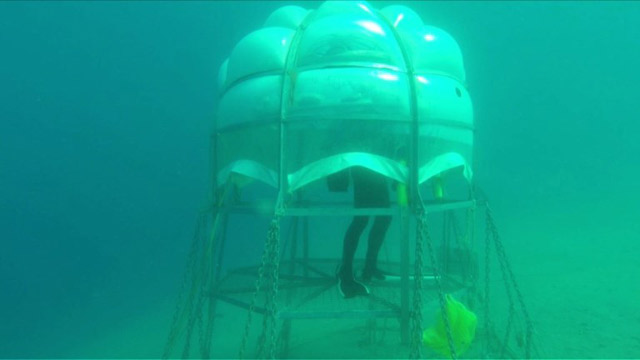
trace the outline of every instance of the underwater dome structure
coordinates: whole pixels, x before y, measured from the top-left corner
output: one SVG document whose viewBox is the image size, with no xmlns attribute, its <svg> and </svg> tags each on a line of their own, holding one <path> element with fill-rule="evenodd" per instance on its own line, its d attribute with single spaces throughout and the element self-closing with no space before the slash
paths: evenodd
<svg viewBox="0 0 640 360">
<path fill-rule="evenodd" d="M 241 38 L 219 68 L 217 110 L 211 138 L 212 200 L 200 215 L 163 358 L 174 358 L 181 347 L 181 357 L 188 358 L 193 354 L 192 346 L 199 345 L 199 357 L 235 357 L 302 358 L 317 354 L 289 354 L 293 320 L 366 319 L 369 334 L 378 331 L 375 319 L 397 319 L 398 348 L 385 355 L 392 358 L 409 348 L 410 358 L 420 358 L 423 350 L 434 356 L 456 358 L 466 352 L 472 357 L 531 357 L 532 326 L 488 207 L 476 199 L 473 182 L 474 118 L 461 49 L 448 32 L 424 23 L 418 14 L 402 4 L 376 9 L 365 1 L 326 1 L 313 11 L 297 6 L 284 6 L 272 11 L 262 27 Z M 393 272 L 395 280 L 369 286 L 375 291 L 357 302 L 338 296 L 335 253 L 341 249 L 346 227 L 340 221 L 361 216 L 385 216 L 394 223 L 392 247 L 396 254 L 383 264 Z M 380 207 L 358 206 L 348 169 L 363 167 L 384 177 L 385 184 L 395 187 L 396 198 Z M 217 352 L 214 332 L 218 302 L 246 311 L 246 322 L 238 335 L 239 352 L 231 355 Z M 502 275 L 509 304 L 504 336 L 495 330 L 499 319 L 490 312 L 490 253 L 493 245 Z M 479 257 L 476 247 L 476 209 L 485 206 L 485 253 Z M 259 337 L 251 336 L 253 315 L 262 315 Z M 485 259 L 484 291 L 480 291 L 480 258 Z M 231 246 L 242 247 L 229 263 L 225 263 Z M 236 316 L 223 328 L 227 335 L 238 322 Z M 261 256 L 251 260 L 252 251 L 263 247 Z M 435 322 L 427 323 L 425 314 L 436 314 Z M 352 357 L 367 357 L 373 354 L 354 353 Z M 485 341 L 480 349 L 476 333 Z M 511 350 L 514 343 L 524 354 Z M 247 349 L 257 341 L 256 352 Z M 259 232 L 264 224 L 267 239 Z M 476 316 L 481 302 L 483 313 Z"/>
<path fill-rule="evenodd" d="M 458 167 L 464 179 L 471 181 L 472 174 L 473 124 L 472 100 L 465 86 L 465 72 L 460 47 L 448 33 L 434 26 L 424 25 L 419 15 L 405 6 L 395 5 L 377 10 L 364 1 L 326 1 L 314 12 L 295 6 L 284 6 L 274 11 L 261 28 L 249 34 L 239 41 L 219 70 L 218 85 L 220 96 L 215 130 L 214 169 L 218 187 L 232 179 L 257 180 L 290 194 L 310 183 L 352 166 L 363 166 L 400 183 L 409 183 L 414 169 L 413 182 L 422 185 L 438 174 Z"/>
</svg>

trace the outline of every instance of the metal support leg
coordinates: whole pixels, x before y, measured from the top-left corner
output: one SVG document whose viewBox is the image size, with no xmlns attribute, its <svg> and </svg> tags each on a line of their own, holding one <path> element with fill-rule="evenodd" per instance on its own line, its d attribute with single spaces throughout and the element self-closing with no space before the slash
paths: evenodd
<svg viewBox="0 0 640 360">
<path fill-rule="evenodd" d="M 444 275 L 448 274 L 450 270 L 449 266 L 450 236 L 450 224 L 451 220 L 449 214 L 450 216 L 450 211 L 444 211 L 442 214 L 443 219 L 442 228 L 442 234 L 441 257 L 442 255 L 440 267 Z"/>
<path fill-rule="evenodd" d="M 410 229 L 410 222 L 409 209 L 405 207 L 401 207 L 399 213 L 400 213 L 401 235 L 402 240 L 401 245 L 400 263 L 401 281 L 400 307 L 401 311 L 400 317 L 401 341 L 404 345 L 409 343 L 409 330 L 410 308 L 410 303 L 409 298 L 410 294 L 409 273 L 410 264 L 409 251 L 410 243 L 409 239 Z"/>
<path fill-rule="evenodd" d="M 224 258 L 224 254 L 228 221 L 228 214 L 216 211 L 220 209 L 214 209 L 211 219 L 212 223 L 211 228 L 212 233 L 211 238 L 214 243 L 211 250 L 211 259 L 217 259 L 214 266 L 210 284 L 207 286 L 209 293 L 214 292 L 221 278 L 222 266 L 222 262 Z M 206 343 L 202 344 L 202 354 L 203 358 L 210 358 L 210 349 L 212 341 L 214 324 L 215 322 L 218 298 L 214 296 L 209 296 L 208 300 L 208 319 L 204 325 L 205 327 L 205 338 L 202 340 Z M 221 221 L 222 225 L 218 234 L 215 234 L 218 230 L 215 225 L 217 221 Z M 218 249 L 215 245 L 215 237 L 219 237 Z M 216 217 L 221 217 L 220 219 L 216 219 Z"/>
<path fill-rule="evenodd" d="M 290 252 L 289 275 L 294 276 L 296 269 L 296 264 L 297 246 L 300 239 L 299 234 L 299 229 L 300 217 L 293 217 L 292 220 L 291 232 L 289 235 L 289 240 L 291 245 Z M 285 318 L 283 321 L 280 337 L 281 341 L 279 354 L 284 358 L 288 358 L 289 345 L 292 322 L 291 318 Z M 296 289 L 291 289 L 291 291 L 286 292 L 285 303 L 287 307 L 290 306 L 296 294 Z"/>
<path fill-rule="evenodd" d="M 303 243 L 303 262 L 305 265 L 303 269 L 304 271 L 304 276 L 307 277 L 309 276 L 308 264 L 309 262 L 309 218 L 304 216 L 303 221 L 302 239 Z"/>
</svg>

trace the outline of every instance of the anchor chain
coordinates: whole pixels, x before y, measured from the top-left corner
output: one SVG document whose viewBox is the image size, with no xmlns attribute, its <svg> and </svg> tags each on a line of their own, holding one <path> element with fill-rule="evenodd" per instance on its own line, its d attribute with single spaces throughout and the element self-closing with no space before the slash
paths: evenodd
<svg viewBox="0 0 640 360">
<path fill-rule="evenodd" d="M 217 244 L 215 233 L 217 229 L 217 217 L 213 219 L 213 223 L 211 231 L 211 237 L 207 238 L 205 232 L 207 225 L 207 218 L 212 215 L 210 211 L 205 211 L 199 216 L 187 261 L 187 269 L 184 274 L 175 308 L 169 335 L 161 358 L 169 358 L 181 331 L 185 330 L 185 341 L 182 353 L 183 358 L 189 356 L 194 326 L 198 328 L 198 338 L 202 349 L 206 345 L 202 330 L 203 323 L 202 319 L 203 305 L 202 297 L 206 291 L 205 287 L 208 283 L 209 262 L 208 253 L 216 248 Z M 198 256 L 199 251 L 203 254 Z"/>
<path fill-rule="evenodd" d="M 498 249 L 497 231 L 494 224 L 492 222 L 490 228 L 494 245 L 495 246 L 501 273 L 507 296 L 509 306 L 507 322 L 505 327 L 505 331 L 502 349 L 501 348 L 500 356 L 503 357 L 508 343 L 509 337 L 511 330 L 514 317 L 514 312 L 515 310 L 512 289 L 509 285 L 509 280 L 507 270 L 506 258 Z"/>
<path fill-rule="evenodd" d="M 279 253 L 280 223 L 279 218 L 274 218 L 272 221 L 268 231 L 267 242 L 267 246 L 270 254 L 267 265 L 267 278 L 265 306 L 265 314 L 263 318 L 263 325 L 262 332 L 259 338 L 257 346 L 257 356 L 263 353 L 265 349 L 268 349 L 268 358 L 274 359 L 276 354 L 277 341 L 276 332 L 277 299 L 279 271 Z"/>
<path fill-rule="evenodd" d="M 492 323 L 489 315 L 490 313 L 490 247 L 492 235 L 492 228 L 490 218 L 487 214 L 486 218 L 485 239 L 485 280 L 484 303 L 484 327 L 486 338 L 484 350 L 485 356 L 489 356 L 489 334 L 491 333 L 491 329 Z"/>
<path fill-rule="evenodd" d="M 272 221 L 272 230 L 271 234 L 272 238 L 271 242 L 272 244 L 272 273 L 271 277 L 272 281 L 271 285 L 270 302 L 270 307 L 268 310 L 268 317 L 270 320 L 270 332 L 269 336 L 270 344 L 269 349 L 270 347 L 269 359 L 276 359 L 277 341 L 276 330 L 277 302 L 279 278 L 279 270 L 280 256 L 279 252 L 280 244 L 280 218 L 278 217 Z"/>
<path fill-rule="evenodd" d="M 183 313 L 191 308 L 193 299 L 194 284 L 190 284 L 192 285 L 191 293 L 189 295 L 188 304 L 183 305 L 190 277 L 193 280 L 195 269 L 196 256 L 199 246 L 199 240 L 201 236 L 201 231 L 205 217 L 204 215 L 201 215 L 197 222 L 196 228 L 187 260 L 187 271 L 184 272 L 173 315 L 169 335 L 163 353 L 162 358 L 167 359 L 171 357 L 171 352 L 180 332 L 180 323 L 184 317 Z"/>
<path fill-rule="evenodd" d="M 411 340 L 411 345 L 410 358 L 415 359 L 419 359 L 422 357 L 421 350 L 423 324 L 422 323 L 422 295 L 423 251 L 423 238 L 422 234 L 424 230 L 422 222 L 420 220 L 417 225 L 416 237 L 415 258 L 414 283 L 413 304 L 413 310 L 411 314 L 412 335 Z"/>
<path fill-rule="evenodd" d="M 261 264 L 258 270 L 258 277 L 255 282 L 255 289 L 251 299 L 248 311 L 247 318 L 238 356 L 239 359 L 243 359 L 250 330 L 250 326 L 252 321 L 252 316 L 255 311 L 255 307 L 258 294 L 260 291 L 261 287 L 264 277 L 264 269 L 265 271 L 268 255 L 269 249 L 266 245 L 264 249 L 262 255 Z"/>
<path fill-rule="evenodd" d="M 190 350 L 194 326 L 198 326 L 198 338 L 203 354 L 209 353 L 210 341 L 206 339 L 203 333 L 203 298 L 210 289 L 211 271 L 213 264 L 213 254 L 217 249 L 219 240 L 218 227 L 221 215 L 220 211 L 233 184 L 228 183 L 220 192 L 216 202 L 210 207 L 201 211 L 196 226 L 188 256 L 186 269 L 184 273 L 173 316 L 169 334 L 162 356 L 163 359 L 171 358 L 174 347 L 183 331 L 185 340 L 182 357 L 188 357 Z M 210 228 L 208 221 L 209 217 L 211 219 Z M 211 323 L 206 326 L 212 327 Z"/>
<path fill-rule="evenodd" d="M 267 240 L 263 252 L 260 266 L 258 270 L 258 278 L 255 283 L 255 289 L 249 307 L 247 318 L 238 356 L 240 359 L 244 358 L 252 320 L 252 316 L 255 311 L 257 298 L 264 283 L 266 289 L 265 312 L 263 319 L 263 330 L 258 340 L 258 354 L 263 353 L 266 344 L 269 358 L 275 358 L 277 347 L 276 325 L 279 270 L 280 225 L 281 214 L 277 214 L 272 220 L 268 231 Z"/>
<path fill-rule="evenodd" d="M 503 275 L 511 308 L 514 304 L 510 290 L 509 285 L 513 287 L 519 305 L 524 316 L 526 325 L 525 342 L 525 358 L 531 358 L 531 340 L 533 332 L 533 328 L 531 320 L 521 292 L 509 262 L 492 215 L 491 210 L 487 204 L 486 208 L 487 226 L 487 232 L 492 234 L 492 238 L 494 242 L 496 253 L 499 259 L 501 265 L 501 269 L 504 273 Z M 510 329 L 510 324 L 509 322 L 508 329 Z"/>
<path fill-rule="evenodd" d="M 456 359 L 457 357 L 453 340 L 448 310 L 439 272 L 432 241 L 429 231 L 427 222 L 426 213 L 422 210 L 420 210 L 418 216 L 419 223 L 419 228 L 424 237 L 432 266 L 433 275 L 437 286 L 439 303 L 446 332 L 447 341 L 449 346 L 451 359 Z"/>
</svg>

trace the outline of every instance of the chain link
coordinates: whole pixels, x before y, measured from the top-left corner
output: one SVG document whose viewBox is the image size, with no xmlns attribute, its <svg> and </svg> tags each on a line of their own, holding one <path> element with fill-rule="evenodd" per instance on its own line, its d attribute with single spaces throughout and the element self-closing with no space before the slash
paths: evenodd
<svg viewBox="0 0 640 360">
<path fill-rule="evenodd" d="M 269 358 L 275 358 L 277 349 L 277 333 L 276 329 L 278 285 L 279 279 L 279 258 L 280 236 L 280 215 L 276 215 L 272 220 L 268 231 L 266 243 L 258 273 L 258 278 L 255 284 L 255 289 L 250 304 L 243 336 L 241 342 L 239 354 L 239 358 L 243 358 L 248 340 L 252 318 L 252 314 L 254 313 L 258 294 L 264 284 L 266 290 L 265 307 L 265 312 L 263 320 L 262 332 L 258 339 L 257 348 L 257 355 L 267 352 Z"/>
<path fill-rule="evenodd" d="M 272 278 L 271 280 L 272 273 L 270 269 L 273 265 L 270 260 L 272 257 L 271 228 L 270 227 L 267 234 L 267 240 L 265 246 L 268 252 L 265 268 L 262 275 L 265 276 L 266 282 L 263 284 L 265 288 L 265 301 L 264 308 L 265 312 L 262 319 L 262 331 L 257 341 L 256 348 L 256 357 L 261 357 L 266 344 L 267 332 L 270 322 L 270 317 L 269 319 L 271 297 L 270 297 Z"/>
<path fill-rule="evenodd" d="M 204 327 L 203 317 L 203 299 L 207 294 L 211 279 L 211 270 L 215 264 L 213 255 L 216 251 L 219 239 L 218 232 L 218 227 L 221 215 L 220 211 L 231 187 L 231 182 L 222 189 L 216 203 L 200 213 L 187 259 L 187 263 L 177 300 L 169 334 L 163 353 L 162 358 L 166 359 L 172 357 L 172 352 L 180 334 L 185 331 L 185 341 L 182 356 L 187 357 L 190 351 L 191 341 L 194 326 L 198 326 L 198 340 L 200 341 L 201 351 L 208 353 L 210 345 L 210 338 L 205 338 L 203 331 Z M 206 325 L 212 327 L 211 322 Z M 198 256 L 199 251 L 203 254 Z M 210 314 L 212 318 L 216 315 Z M 210 218 L 211 223 L 207 222 Z"/>
<path fill-rule="evenodd" d="M 525 346 L 525 358 L 531 358 L 531 339 L 533 331 L 532 323 L 527 309 L 524 303 L 524 299 L 521 292 L 507 257 L 490 209 L 487 204 L 486 214 L 487 218 L 487 226 L 493 234 L 493 239 L 495 243 L 496 253 L 501 263 L 501 266 L 506 274 L 503 274 L 506 288 L 509 289 L 509 285 L 512 286 L 524 317 L 526 325 Z M 510 304 L 514 304 L 512 297 L 510 294 L 510 290 L 506 290 L 510 298 Z"/>
<path fill-rule="evenodd" d="M 171 357 L 171 351 L 172 351 L 180 331 L 179 324 L 184 316 L 183 312 L 189 310 L 190 305 L 183 306 L 183 302 L 185 301 L 185 294 L 189 283 L 189 279 L 193 279 L 193 274 L 196 268 L 195 263 L 196 256 L 199 246 L 203 224 L 206 218 L 206 214 L 201 214 L 197 222 L 196 228 L 187 260 L 187 270 L 184 272 L 182 281 L 175 307 L 168 338 L 163 353 L 162 358 L 167 359 Z M 192 294 L 191 293 L 187 301 L 192 303 Z"/>
<path fill-rule="evenodd" d="M 200 277 L 199 285 L 201 294 L 198 298 L 198 302 L 195 315 L 196 317 L 194 325 L 198 327 L 198 336 L 200 347 L 200 357 L 207 353 L 208 342 L 205 336 L 204 331 L 205 327 L 203 318 L 205 303 L 205 295 L 209 293 L 208 291 L 211 278 L 212 262 L 214 258 L 213 254 L 215 251 L 217 244 L 215 230 L 218 219 L 215 219 L 212 228 L 210 236 L 203 249 L 202 263 L 200 265 Z"/>
<path fill-rule="evenodd" d="M 438 297 L 443 320 L 445 327 L 447 340 L 450 351 L 450 357 L 455 360 L 457 357 L 453 340 L 447 303 L 441 281 L 431 237 L 429 231 L 426 217 L 426 213 L 422 212 L 419 215 L 419 220 L 422 224 L 423 232 L 425 239 L 432 266 L 433 275 L 435 280 L 438 292 Z"/>
<path fill-rule="evenodd" d="M 279 218 L 275 217 L 272 221 L 268 231 L 267 240 L 267 245 L 269 252 L 267 267 L 268 267 L 267 277 L 268 281 L 266 285 L 265 313 L 263 319 L 263 328 L 257 344 L 257 353 L 259 357 L 263 352 L 270 358 L 275 358 L 277 340 L 276 335 L 277 298 L 279 271 L 279 237 L 280 231 Z"/>
<path fill-rule="evenodd" d="M 247 318 L 238 356 L 239 359 L 243 359 L 250 330 L 252 320 L 252 316 L 255 311 L 255 307 L 258 294 L 260 291 L 261 287 L 264 277 L 264 273 L 270 251 L 269 250 L 268 243 L 264 248 L 261 260 L 261 264 L 258 270 L 258 277 L 255 282 L 255 289 L 251 299 L 248 311 Z"/>
<path fill-rule="evenodd" d="M 422 235 L 424 230 L 422 221 L 418 221 L 417 225 L 416 238 L 415 259 L 413 305 L 413 310 L 411 314 L 412 334 L 411 341 L 410 358 L 417 359 L 422 358 L 421 349 L 423 324 L 422 323 L 422 294 L 423 260 L 423 237 Z"/>
<path fill-rule="evenodd" d="M 484 352 L 485 357 L 488 357 L 490 352 L 489 345 L 489 336 L 491 333 L 490 306 L 490 246 L 492 233 L 491 228 L 491 223 L 490 218 L 487 214 L 486 218 L 485 233 L 485 280 L 484 303 L 484 329 L 486 337 Z"/>
<path fill-rule="evenodd" d="M 269 339 L 270 341 L 270 347 L 269 358 L 274 359 L 276 358 L 277 344 L 276 317 L 277 319 L 277 302 L 279 279 L 279 268 L 280 226 L 280 217 L 278 216 L 273 219 L 271 228 L 272 258 L 271 260 L 272 264 L 272 268 L 270 302 L 271 307 L 270 307 L 268 316 L 271 322 Z"/>
</svg>

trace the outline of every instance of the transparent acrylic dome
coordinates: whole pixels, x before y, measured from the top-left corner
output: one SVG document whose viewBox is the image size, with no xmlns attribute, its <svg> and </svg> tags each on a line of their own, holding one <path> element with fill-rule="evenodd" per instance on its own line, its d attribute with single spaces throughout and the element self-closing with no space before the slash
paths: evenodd
<svg viewBox="0 0 640 360">
<path fill-rule="evenodd" d="M 218 186 L 227 183 L 236 174 L 291 192 L 350 166 L 364 166 L 400 182 L 408 182 L 410 159 L 418 168 L 418 183 L 424 183 L 434 176 L 456 168 L 467 181 L 472 177 L 473 117 L 472 101 L 465 86 L 465 72 L 461 50 L 453 37 L 441 29 L 424 24 L 419 15 L 406 6 L 394 5 L 378 10 L 365 1 L 327 1 L 314 11 L 295 6 L 285 6 L 276 10 L 266 19 L 264 27 L 249 34 L 240 41 L 220 68 L 218 82 L 220 96 L 215 127 L 215 168 Z"/>
</svg>

